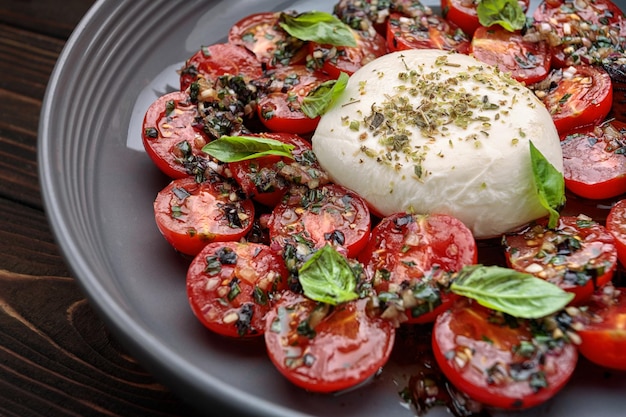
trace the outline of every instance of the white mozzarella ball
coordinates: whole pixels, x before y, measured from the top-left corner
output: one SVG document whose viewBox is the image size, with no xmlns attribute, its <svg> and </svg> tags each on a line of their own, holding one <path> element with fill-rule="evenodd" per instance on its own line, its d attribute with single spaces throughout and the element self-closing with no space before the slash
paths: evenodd
<svg viewBox="0 0 626 417">
<path fill-rule="evenodd" d="M 335 182 L 354 190 L 366 199 L 373 211 L 383 216 L 397 212 L 444 213 L 456 216 L 470 228 L 476 238 L 493 237 L 547 214 L 536 193 L 531 167 L 529 140 L 533 143 L 554 167 L 562 173 L 563 167 L 559 138 L 549 113 L 531 91 L 505 74 L 466 55 L 434 50 L 410 50 L 388 54 L 367 64 L 351 76 L 346 89 L 328 112 L 324 114 L 312 139 L 313 149 L 322 166 Z"/>
</svg>

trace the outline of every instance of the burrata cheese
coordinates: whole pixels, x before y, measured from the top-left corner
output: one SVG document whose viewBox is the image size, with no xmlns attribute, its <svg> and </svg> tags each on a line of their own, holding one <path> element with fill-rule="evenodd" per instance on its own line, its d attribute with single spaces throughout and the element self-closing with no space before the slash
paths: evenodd
<svg viewBox="0 0 626 417">
<path fill-rule="evenodd" d="M 477 239 L 497 236 L 548 213 L 540 203 L 532 175 L 529 140 L 533 143 L 552 165 L 559 171 L 563 170 L 561 147 L 556 129 L 548 111 L 530 90 L 507 75 L 466 55 L 435 50 L 409 50 L 389 54 L 368 63 L 351 76 L 344 92 L 322 118 L 312 138 L 313 149 L 320 163 L 334 181 L 359 193 L 376 213 L 383 216 L 398 212 L 429 213 L 445 213 L 457 217 L 469 227 Z"/>
</svg>

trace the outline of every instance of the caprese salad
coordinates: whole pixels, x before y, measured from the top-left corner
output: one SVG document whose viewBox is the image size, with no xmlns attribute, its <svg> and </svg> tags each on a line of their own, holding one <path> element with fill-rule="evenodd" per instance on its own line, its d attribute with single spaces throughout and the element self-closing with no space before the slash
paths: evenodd
<svg viewBox="0 0 626 417">
<path fill-rule="evenodd" d="M 146 153 L 171 182 L 158 193 L 154 202 L 156 225 L 170 245 L 190 261 L 186 281 L 190 308 L 207 330 L 231 338 L 263 338 L 269 359 L 289 381 L 306 390 L 325 393 L 350 389 L 376 376 L 391 357 L 397 338 L 420 334 L 441 375 L 403 397 L 408 403 L 432 406 L 451 394 L 442 387 L 448 385 L 472 408 L 527 409 L 547 401 L 566 385 L 576 366 L 579 354 L 603 367 L 626 371 L 626 298 L 623 281 L 626 256 L 626 115 L 620 107 L 626 78 L 626 16 L 611 0 L 545 0 L 528 16 L 526 0 L 442 0 L 440 14 L 416 0 L 340 0 L 331 12 L 266 12 L 246 16 L 232 26 L 225 42 L 201 47 L 180 69 L 180 89 L 163 95 L 147 109 L 141 132 Z M 580 201 L 597 201 L 607 208 L 599 215 L 580 211 Z"/>
</svg>

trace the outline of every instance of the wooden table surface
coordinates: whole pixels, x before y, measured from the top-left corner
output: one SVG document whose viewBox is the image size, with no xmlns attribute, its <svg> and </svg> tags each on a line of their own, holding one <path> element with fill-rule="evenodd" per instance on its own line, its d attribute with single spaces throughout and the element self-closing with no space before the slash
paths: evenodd
<svg viewBox="0 0 626 417">
<path fill-rule="evenodd" d="M 61 257 L 46 219 L 38 179 L 37 154 L 37 133 L 40 110 L 47 82 L 57 58 L 73 29 L 92 4 L 94 0 L 0 0 L 0 416 L 188 416 L 194 413 L 127 354 L 94 313 Z"/>
</svg>

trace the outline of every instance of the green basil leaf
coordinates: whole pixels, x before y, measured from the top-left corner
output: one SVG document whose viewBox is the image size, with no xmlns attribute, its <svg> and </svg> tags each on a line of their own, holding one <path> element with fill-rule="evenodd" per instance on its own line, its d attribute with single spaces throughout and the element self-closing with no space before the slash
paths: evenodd
<svg viewBox="0 0 626 417">
<path fill-rule="evenodd" d="M 330 245 L 326 245 L 320 249 L 306 262 L 302 266 L 299 271 L 299 279 L 305 295 L 309 298 L 317 301 L 335 305 L 359 298 L 356 289 L 357 279 L 345 258 L 340 254 Z"/>
<path fill-rule="evenodd" d="M 480 304 L 491 309 L 503 312 L 515 317 L 530 319 L 545 317 L 562 309 L 574 298 L 573 294 L 565 291 L 553 284 L 529 274 L 498 266 L 471 265 L 463 268 L 456 276 L 450 287 L 451 291 L 459 295 L 474 299 Z"/>
<path fill-rule="evenodd" d="M 481 0 L 478 4 L 476 9 L 480 24 L 487 27 L 496 24 L 511 32 L 522 29 L 526 21 L 526 16 L 517 0 Z"/>
<path fill-rule="evenodd" d="M 549 212 L 549 218 L 548 227 L 552 228 L 556 227 L 559 217 L 559 210 L 562 208 L 566 201 L 565 192 L 564 177 L 543 155 L 534 145 L 531 140 L 530 145 L 531 162 L 533 174 L 533 178 L 540 202 Z"/>
<path fill-rule="evenodd" d="M 345 90 L 349 77 L 347 74 L 342 72 L 337 80 L 330 80 L 322 83 L 317 87 L 309 92 L 306 97 L 302 100 L 301 107 L 302 112 L 309 118 L 314 118 L 325 113 L 336 100 L 339 95 Z"/>
<path fill-rule="evenodd" d="M 281 13 L 279 21 L 280 26 L 290 35 L 304 41 L 312 41 L 322 44 L 328 44 L 336 46 L 345 46 L 356 47 L 357 43 L 352 29 L 338 18 L 330 13 L 314 11 L 310 11 L 293 16 L 287 13 Z"/>
<path fill-rule="evenodd" d="M 272 139 L 260 137 L 246 136 L 223 136 L 218 139 L 210 142 L 202 148 L 204 152 L 223 162 L 236 162 L 260 157 L 270 155 L 275 155 L 293 158 L 291 151 L 295 148 L 293 145 L 288 144 Z"/>
</svg>

